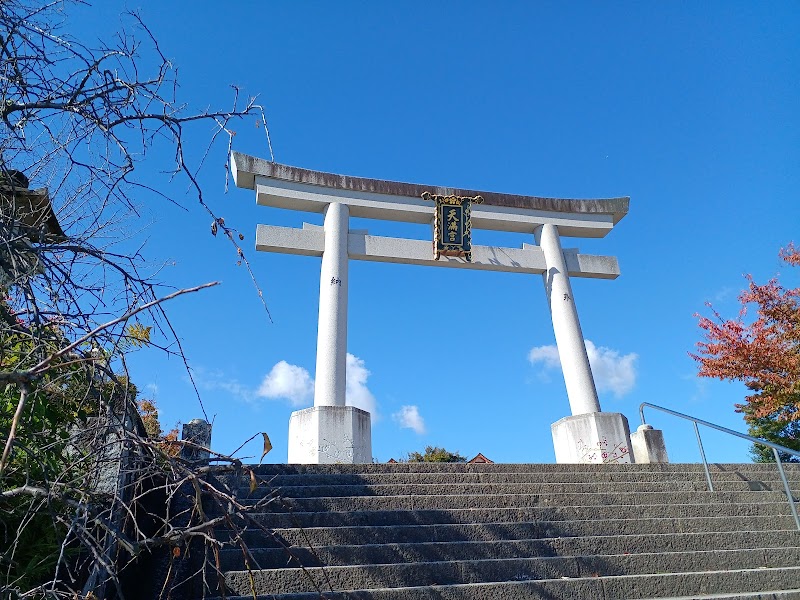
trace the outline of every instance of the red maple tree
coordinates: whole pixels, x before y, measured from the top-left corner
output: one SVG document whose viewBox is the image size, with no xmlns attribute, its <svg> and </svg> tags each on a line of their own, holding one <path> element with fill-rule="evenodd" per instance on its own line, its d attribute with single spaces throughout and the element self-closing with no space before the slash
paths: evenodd
<svg viewBox="0 0 800 600">
<path fill-rule="evenodd" d="M 751 275 L 746 275 L 749 286 L 738 297 L 742 306 L 736 319 L 725 319 L 707 303 L 713 312 L 713 319 L 698 314 L 700 328 L 704 331 L 704 339 L 697 344 L 698 352 L 689 354 L 700 364 L 699 376 L 742 381 L 754 393 L 745 397 L 746 403 L 736 405 L 738 411 L 743 412 L 745 420 L 752 425 L 768 419 L 788 424 L 800 420 L 800 287 L 792 289 L 783 287 L 775 276 L 763 285 L 756 284 Z M 793 266 L 800 266 L 800 250 L 791 243 L 778 254 L 784 262 Z M 747 312 L 753 306 L 754 312 Z"/>
</svg>

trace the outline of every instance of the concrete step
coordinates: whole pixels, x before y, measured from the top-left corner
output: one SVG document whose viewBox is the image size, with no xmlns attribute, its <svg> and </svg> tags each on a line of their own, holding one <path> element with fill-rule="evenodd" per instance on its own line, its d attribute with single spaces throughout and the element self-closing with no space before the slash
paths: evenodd
<svg viewBox="0 0 800 600">
<path fill-rule="evenodd" d="M 711 517 L 695 519 L 620 519 L 573 521 L 550 521 L 503 523 L 473 523 L 454 525 L 416 525 L 295 529 L 274 529 L 274 537 L 264 538 L 254 531 L 243 539 L 251 548 L 278 548 L 284 545 L 299 546 L 310 544 L 315 547 L 326 546 L 372 544 L 419 544 L 433 542 L 488 542 L 548 538 L 575 538 L 594 537 L 598 544 L 605 543 L 605 538 L 622 536 L 686 534 L 693 535 L 747 531 L 766 535 L 781 531 L 796 533 L 793 520 L 789 515 L 780 517 L 737 518 Z M 794 543 L 798 543 L 798 536 L 789 536 Z M 683 541 L 680 537 L 676 537 L 676 544 Z"/>
<path fill-rule="evenodd" d="M 678 480 L 666 482 L 591 482 L 569 483 L 484 483 L 380 484 L 303 485 L 274 487 L 261 486 L 252 492 L 246 487 L 237 488 L 237 495 L 244 498 L 257 499 L 272 495 L 288 498 L 387 496 L 478 495 L 550 494 L 607 493 L 664 492 L 705 492 L 709 490 L 705 480 L 687 481 Z M 732 491 L 774 491 L 784 493 L 783 483 L 778 480 L 756 481 L 728 480 L 714 483 L 715 492 Z M 795 488 L 800 489 L 800 481 Z"/>
<path fill-rule="evenodd" d="M 484 542 L 435 542 L 345 545 L 327 546 L 292 546 L 288 554 L 284 548 L 250 549 L 251 554 L 261 568 L 265 569 L 292 566 L 311 567 L 453 561 L 469 560 L 479 558 L 509 559 L 539 556 L 536 552 L 549 553 L 543 556 L 551 556 L 549 549 L 574 550 L 585 548 L 593 554 L 604 554 L 598 551 L 605 540 L 596 540 L 594 550 L 584 537 L 564 537 L 558 538 L 507 540 Z M 665 539 L 656 539 L 657 548 L 675 552 L 689 551 L 699 549 L 680 545 L 694 543 L 698 540 L 686 537 L 672 542 Z M 630 540 L 616 538 L 627 536 L 614 536 L 609 545 L 621 548 L 623 553 L 630 549 L 641 553 L 642 547 L 632 548 Z M 792 547 L 800 544 L 797 536 L 790 536 L 783 533 L 780 537 Z M 241 565 L 237 556 L 225 550 L 225 555 L 231 567 Z M 757 543 L 731 537 L 732 542 L 738 541 L 747 550 Z M 776 544 L 759 536 L 760 546 Z M 725 539 L 719 532 L 715 539 Z M 571 552 L 565 556 L 572 556 L 577 552 Z M 643 547 L 650 550 L 649 544 Z"/>
<path fill-rule="evenodd" d="M 785 497 L 781 502 L 717 503 L 626 505 L 622 507 L 610 505 L 586 506 L 535 506 L 519 508 L 463 508 L 444 510 L 382 510 L 310 512 L 254 513 L 253 517 L 262 525 L 275 528 L 405 525 L 427 525 L 457 523 L 469 523 L 547 521 L 606 519 L 625 517 L 658 518 L 702 517 L 707 516 L 774 516 L 790 514 L 790 509 Z"/>
<path fill-rule="evenodd" d="M 753 593 L 749 592 L 737 593 L 732 593 L 710 594 L 664 598 L 663 600 L 793 600 L 800 599 L 800 589 L 792 590 L 776 590 Z M 642 599 L 630 599 L 633 600 L 644 600 Z"/>
<path fill-rule="evenodd" d="M 632 575 L 520 581 L 488 582 L 450 585 L 418 586 L 325 592 L 324 597 L 329 600 L 519 600 L 566 598 L 574 600 L 601 600 L 690 597 L 695 599 L 729 594 L 738 595 L 750 593 L 757 598 L 767 590 L 772 594 L 784 591 L 795 594 L 800 586 L 800 567 L 793 567 L 703 571 L 662 574 Z M 229 600 L 257 599 L 292 600 L 304 600 L 319 599 L 319 591 L 283 594 L 257 593 L 253 595 L 233 597 L 228 596 Z"/>
<path fill-rule="evenodd" d="M 796 566 L 800 560 L 800 548 L 780 549 L 758 549 L 725 550 L 667 553 L 651 553 L 593 556 L 564 556 L 446 561 L 385 564 L 375 564 L 304 569 L 304 573 L 295 568 L 226 572 L 225 579 L 228 590 L 233 593 L 245 594 L 255 589 L 256 593 L 282 594 L 300 592 L 381 588 L 396 588 L 425 585 L 444 585 L 567 578 L 602 577 L 617 575 L 635 575 L 668 572 L 677 573 L 701 570 L 752 569 Z"/>
<path fill-rule="evenodd" d="M 312 485 L 442 484 L 481 483 L 586 483 L 589 479 L 586 472 L 490 472 L 427 472 L 421 473 L 401 472 L 314 474 L 274 475 L 259 475 L 261 481 L 268 486 L 277 487 L 285 486 Z M 655 482 L 686 481 L 707 482 L 703 470 L 658 472 L 625 470 L 621 472 L 613 471 L 606 471 L 593 474 L 591 480 L 598 483 L 605 482 L 625 483 L 630 482 Z M 745 472 L 737 471 L 714 472 L 712 476 L 713 483 L 727 481 L 781 481 L 778 472 L 774 467 L 772 471 Z M 247 489 L 250 483 L 249 473 L 238 478 L 230 477 L 229 486 Z M 800 471 L 787 473 L 787 478 L 795 484 L 800 484 Z"/>
<path fill-rule="evenodd" d="M 228 593 L 288 600 L 320 597 L 318 589 L 326 590 L 324 598 L 399 599 L 443 599 L 590 598 L 594 599 L 691 597 L 790 598 L 800 587 L 800 538 L 774 465 L 710 465 L 717 491 L 708 493 L 703 465 L 480 465 L 419 463 L 394 465 L 264 465 L 253 468 L 262 484 L 250 494 L 250 473 L 221 480 L 235 489 L 242 503 L 255 509 L 242 536 L 248 550 L 225 544 L 218 557 Z M 786 466 L 793 489 L 800 492 L 800 465 Z M 216 531 L 219 540 L 230 539 L 230 532 Z M 210 514 L 219 514 L 225 507 L 209 507 Z"/>
<path fill-rule="evenodd" d="M 309 541 L 297 544 L 297 538 L 284 540 L 291 547 L 250 546 L 249 550 L 253 563 L 263 569 L 306 566 L 377 564 L 448 561 L 534 557 L 573 556 L 699 551 L 714 548 L 724 550 L 742 550 L 768 547 L 790 549 L 800 547 L 800 532 L 788 530 L 766 532 L 752 531 L 658 534 L 634 534 L 624 535 L 557 537 L 510 537 L 525 534 L 524 527 L 508 532 L 509 537 L 500 537 L 505 531 L 476 532 L 465 526 L 422 542 L 405 541 L 401 538 L 395 542 L 375 541 L 361 545 L 335 544 L 316 544 L 314 532 L 309 532 Z M 245 568 L 245 556 L 240 548 L 226 548 L 219 553 L 223 570 L 240 570 Z"/>
<path fill-rule="evenodd" d="M 674 597 L 665 597 L 661 600 L 800 600 L 800 589 L 794 589 L 792 590 L 778 590 L 759 592 L 708 594 Z M 253 600 L 254 596 L 232 596 L 228 595 L 224 600 Z M 269 598 L 269 600 L 280 600 L 280 598 L 288 598 L 285 595 L 281 597 L 270 595 L 268 596 L 255 596 L 257 600 L 261 598 Z M 312 597 L 326 599 L 331 597 L 329 593 L 322 596 L 316 594 Z M 293 595 L 289 598 L 309 598 L 305 594 L 300 596 Z M 206 597 L 206 600 L 223 600 L 222 598 L 214 597 Z M 552 600 L 553 596 L 548 595 L 546 600 Z M 642 598 L 628 600 L 647 600 Z M 473 587 L 479 587 L 474 584 L 469 584 Z M 537 596 L 531 596 L 531 598 L 537 598 Z M 603 600 L 599 598 L 595 600 Z"/>
<path fill-rule="evenodd" d="M 482 508 L 579 505 L 595 506 L 606 505 L 618 507 L 676 503 L 685 504 L 713 504 L 765 502 L 777 502 L 786 501 L 785 493 L 770 491 L 713 492 L 703 491 L 634 492 L 613 492 L 581 493 L 503 494 L 445 495 L 416 495 L 292 498 L 282 498 L 265 506 L 265 510 L 272 512 L 290 511 L 295 512 L 349 511 L 372 510 L 446 510 L 462 508 Z M 242 499 L 242 505 L 255 504 L 257 500 Z"/>
<path fill-rule="evenodd" d="M 377 464 L 326 464 L 322 465 L 268 464 L 248 466 L 258 475 L 263 477 L 281 475 L 362 474 L 385 473 L 557 473 L 585 473 L 594 476 L 603 473 L 638 473 L 703 472 L 703 465 L 699 463 L 639 464 L 580 464 L 528 463 L 478 464 L 456 463 L 379 463 Z M 750 473 L 777 472 L 776 464 L 766 463 L 754 463 L 734 464 L 712 463 L 708 465 L 712 476 L 716 473 Z M 787 473 L 800 473 L 800 463 L 783 465 Z"/>
</svg>

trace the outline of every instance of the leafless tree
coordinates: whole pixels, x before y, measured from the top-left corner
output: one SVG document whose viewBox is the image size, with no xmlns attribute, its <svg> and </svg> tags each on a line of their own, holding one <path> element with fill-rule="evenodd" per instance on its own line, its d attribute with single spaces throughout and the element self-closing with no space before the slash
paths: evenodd
<svg viewBox="0 0 800 600">
<path fill-rule="evenodd" d="M 155 595 L 171 598 L 189 576 L 204 581 L 203 590 L 216 590 L 214 560 L 223 544 L 236 544 L 250 561 L 240 530 L 259 526 L 250 513 L 277 499 L 269 494 L 257 503 L 243 504 L 219 476 L 224 472 L 257 480 L 237 459 L 179 442 L 167 442 L 147 436 L 136 410 L 136 393 L 125 368 L 125 354 L 133 347 L 150 346 L 184 357 L 178 338 L 169 322 L 165 301 L 212 285 L 174 291 L 158 284 L 158 269 L 149 268 L 141 249 L 131 245 L 127 232 L 136 227 L 142 202 L 178 202 L 141 175 L 149 157 L 169 156 L 172 161 L 164 180 L 183 179 L 192 191 L 190 207 L 208 212 L 214 233 L 228 237 L 238 261 L 247 264 L 238 233 L 213 212 L 198 181 L 198 171 L 216 144 L 229 155 L 233 121 L 249 117 L 266 130 L 263 112 L 254 99 L 243 99 L 235 87 L 227 110 L 193 112 L 179 98 L 175 70 L 137 13 L 126 14 L 128 27 L 105 45 L 91 47 L 70 35 L 68 0 L 1 0 L 0 9 L 0 377 L 0 596 L 22 598 L 126 597 L 126 574 L 153 559 L 164 567 Z M 200 133 L 205 149 L 193 164 L 184 149 Z M 183 559 L 194 543 L 209 561 L 192 562 Z M 229 532 L 225 541 L 212 534 L 219 526 Z"/>
</svg>

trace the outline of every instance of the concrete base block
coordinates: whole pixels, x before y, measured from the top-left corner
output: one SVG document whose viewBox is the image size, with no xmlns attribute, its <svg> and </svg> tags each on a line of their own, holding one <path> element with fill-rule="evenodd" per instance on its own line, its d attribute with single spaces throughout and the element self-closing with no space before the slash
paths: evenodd
<svg viewBox="0 0 800 600">
<path fill-rule="evenodd" d="M 210 459 L 210 452 L 197 447 L 210 448 L 212 432 L 212 425 L 203 419 L 194 419 L 183 425 L 181 439 L 192 443 L 183 446 L 180 453 L 182 458 L 194 461 Z"/>
<path fill-rule="evenodd" d="M 288 464 L 353 464 L 372 463 L 371 430 L 371 422 L 370 413 L 351 406 L 318 406 L 291 413 L 289 425 L 288 454 Z"/>
<path fill-rule="evenodd" d="M 631 446 L 628 422 L 625 416 L 620 413 L 596 412 L 562 418 L 551 426 L 557 463 L 632 463 Z"/>
<path fill-rule="evenodd" d="M 662 431 L 654 429 L 651 425 L 643 424 L 631 436 L 631 447 L 634 457 L 636 463 L 650 464 L 655 463 L 667 463 L 669 462 Z"/>
</svg>

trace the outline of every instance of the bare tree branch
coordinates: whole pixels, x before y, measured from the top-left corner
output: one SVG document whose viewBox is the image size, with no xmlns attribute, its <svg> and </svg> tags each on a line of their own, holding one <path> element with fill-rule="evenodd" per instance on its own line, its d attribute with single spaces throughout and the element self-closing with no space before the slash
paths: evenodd
<svg viewBox="0 0 800 600">
<path fill-rule="evenodd" d="M 244 468 L 240 460 L 159 431 L 149 436 L 138 411 L 138 391 L 127 370 L 126 352 L 144 346 L 180 356 L 192 378 L 180 339 L 171 322 L 166 301 L 216 284 L 177 290 L 161 282 L 162 266 L 148 262 L 135 231 L 141 231 L 143 210 L 167 203 L 207 214 L 249 274 L 269 319 L 269 310 L 242 245 L 243 235 L 214 209 L 202 187 L 200 169 L 220 149 L 228 158 L 237 122 L 248 118 L 264 129 L 267 149 L 273 154 L 264 108 L 234 86 L 230 105 L 196 111 L 178 97 L 177 72 L 138 13 L 126 14 L 127 28 L 93 48 L 70 35 L 70 9 L 81 0 L 1 0 L 0 9 L 0 375 L 0 515 L 0 598 L 129 598 L 127 573 L 149 557 L 164 564 L 164 580 L 155 581 L 146 597 L 166 596 L 185 580 L 202 588 L 199 595 L 225 595 L 218 562 L 225 547 L 241 550 L 247 569 L 256 565 L 242 533 L 259 521 L 251 516 L 279 499 L 271 490 L 246 502 L 235 495 Z M 178 197 L 172 192 L 176 182 L 185 186 Z M 203 415 L 207 417 L 197 387 L 193 384 Z"/>
</svg>

